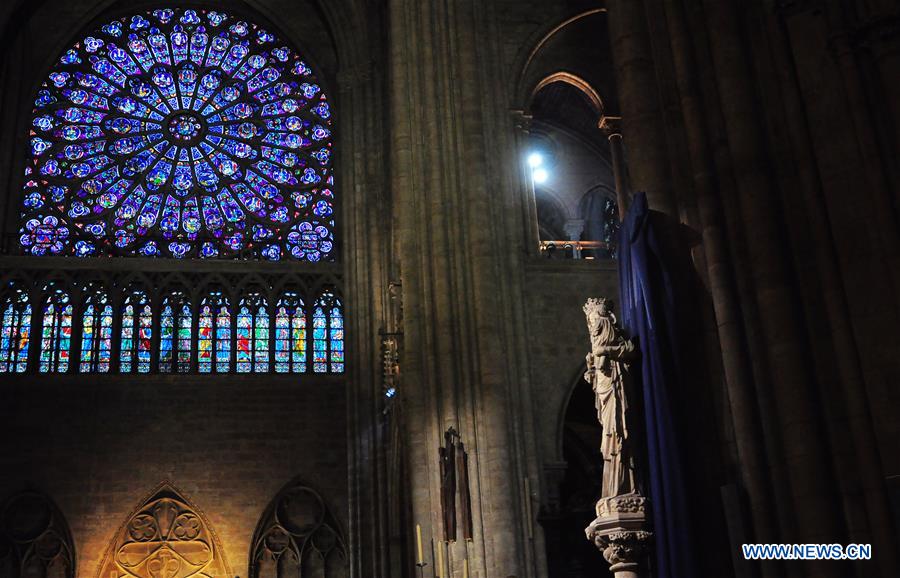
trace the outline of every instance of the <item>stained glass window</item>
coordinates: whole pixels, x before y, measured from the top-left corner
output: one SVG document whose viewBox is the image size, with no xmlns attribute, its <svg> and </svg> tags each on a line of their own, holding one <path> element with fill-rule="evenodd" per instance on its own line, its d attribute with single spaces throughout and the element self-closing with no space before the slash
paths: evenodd
<svg viewBox="0 0 900 578">
<path fill-rule="evenodd" d="M 19 373 L 26 371 L 27 367 L 32 309 L 26 292 L 17 288 L 12 288 L 0 302 L 2 306 L 2 333 L 0 333 L 0 372 Z"/>
<path fill-rule="evenodd" d="M 124 373 L 136 372 L 141 373 L 146 373 L 150 371 L 152 332 L 152 312 L 149 299 L 146 294 L 140 291 L 136 291 L 128 296 L 124 304 L 122 320 L 120 354 L 120 371 Z"/>
<path fill-rule="evenodd" d="M 41 340 L 41 345 L 39 369 L 41 373 L 52 372 L 65 372 L 69 367 L 73 310 L 68 294 L 60 289 L 46 288 L 49 293 L 44 305 Z"/>
<path fill-rule="evenodd" d="M 266 300 L 260 293 L 253 292 L 241 300 L 236 323 L 237 336 L 236 347 L 237 371 L 242 373 L 251 372 L 269 372 L 269 333 L 270 329 L 268 307 Z"/>
<path fill-rule="evenodd" d="M 334 212 L 331 108 L 309 66 L 277 36 L 255 24 L 218 11 L 174 8 L 148 11 L 108 22 L 74 44 L 63 54 L 37 92 L 30 125 L 30 149 L 25 174 L 20 244 L 31 254 L 168 256 L 178 258 L 249 257 L 314 261 L 334 259 Z"/>
<path fill-rule="evenodd" d="M 618 206 L 616 200 L 608 198 L 604 200 L 604 206 L 603 213 L 604 217 L 603 232 L 603 240 L 607 245 L 607 249 L 600 254 L 606 253 L 601 256 L 616 259 L 618 251 L 618 240 L 620 225 Z"/>
<path fill-rule="evenodd" d="M 111 359 L 112 330 L 113 310 L 106 293 L 102 291 L 96 291 L 87 297 L 83 314 L 80 371 L 84 373 L 91 372 L 97 372 L 104 373 L 109 372 Z"/>
<path fill-rule="evenodd" d="M 307 320 L 303 301 L 297 293 L 289 291 L 285 293 L 278 302 L 275 314 L 275 371 L 279 373 L 302 373 L 306 371 L 307 355 Z"/>
<path fill-rule="evenodd" d="M 160 319 L 160 335 L 159 368 L 160 372 L 189 372 L 191 368 L 192 340 L 192 326 L 193 316 L 189 301 L 183 292 L 174 292 L 164 299 Z"/>
<path fill-rule="evenodd" d="M 212 372 L 223 373 L 230 371 L 231 351 L 231 315 L 227 298 L 219 291 L 214 291 L 201 302 L 199 321 L 198 350 L 198 368 L 201 373 L 208 373 Z"/>
<path fill-rule="evenodd" d="M 342 373 L 344 369 L 344 352 L 343 315 L 340 300 L 330 291 L 325 291 L 316 302 L 313 312 L 313 370 L 317 373 Z"/>
</svg>

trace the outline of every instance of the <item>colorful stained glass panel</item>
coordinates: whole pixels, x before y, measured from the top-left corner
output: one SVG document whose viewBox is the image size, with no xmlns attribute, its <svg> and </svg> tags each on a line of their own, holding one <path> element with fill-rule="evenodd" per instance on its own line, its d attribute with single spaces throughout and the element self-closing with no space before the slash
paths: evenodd
<svg viewBox="0 0 900 578">
<path fill-rule="evenodd" d="M 80 365 L 79 370 L 83 373 L 93 372 L 106 373 L 110 368 L 113 309 L 109 303 L 106 294 L 101 292 L 90 296 L 87 301 L 83 315 L 82 335 Z"/>
<path fill-rule="evenodd" d="M 27 293 L 19 289 L 12 291 L 2 302 L 2 328 L 0 328 L 0 373 L 21 373 L 27 369 L 31 318 L 32 312 Z"/>
<path fill-rule="evenodd" d="M 332 110 L 310 67 L 278 37 L 258 25 L 223 13 L 197 9 L 172 8 L 125 16 L 104 24 L 64 53 L 38 89 L 31 118 L 19 242 L 29 254 L 116 255 L 214 258 L 251 256 L 271 260 L 333 261 L 335 255 L 332 154 Z"/>
<path fill-rule="evenodd" d="M 69 367 L 69 359 L 71 340 L 73 308 L 66 293 L 57 289 L 51 292 L 47 299 L 44 309 L 41 338 L 41 348 L 39 362 L 39 369 L 41 373 L 54 372 L 66 372 Z"/>
</svg>

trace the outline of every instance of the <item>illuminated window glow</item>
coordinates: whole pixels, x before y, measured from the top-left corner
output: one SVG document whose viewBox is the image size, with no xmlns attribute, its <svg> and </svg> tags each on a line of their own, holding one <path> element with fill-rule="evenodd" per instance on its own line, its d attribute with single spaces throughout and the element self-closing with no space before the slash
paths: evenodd
<svg viewBox="0 0 900 578">
<path fill-rule="evenodd" d="M 275 320 L 275 371 L 279 373 L 305 373 L 307 365 L 307 320 L 302 299 L 295 292 L 286 292 L 278 303 Z"/>
<path fill-rule="evenodd" d="M 32 309 L 26 292 L 20 289 L 13 289 L 0 300 L 2 307 L 2 332 L 0 332 L 0 373 L 21 373 L 27 370 Z"/>
<path fill-rule="evenodd" d="M 231 359 L 231 315 L 228 301 L 220 291 L 213 291 L 201 304 L 199 322 L 198 349 L 198 368 L 201 373 L 226 373 L 230 371 Z"/>
<path fill-rule="evenodd" d="M 90 295 L 86 302 L 83 317 L 80 365 L 80 372 L 85 373 L 93 372 L 104 373 L 109 372 L 111 359 L 113 308 L 104 292 L 99 291 Z"/>
<path fill-rule="evenodd" d="M 310 66 L 278 37 L 256 24 L 216 10 L 165 8 L 119 18 L 100 26 L 64 52 L 37 91 L 30 120 L 19 242 L 25 252 L 34 255 L 61 254 L 78 256 L 109 255 L 164 257 L 293 259 L 311 262 L 334 259 L 334 206 L 332 158 L 332 110 Z"/>
<path fill-rule="evenodd" d="M 315 373 L 342 373 L 344 369 L 344 353 L 343 316 L 340 302 L 331 291 L 325 291 L 321 297 L 317 300 L 313 312 L 313 369 Z"/>
<path fill-rule="evenodd" d="M 140 291 L 136 291 L 127 297 L 123 311 L 120 347 L 120 373 L 149 373 L 151 364 L 152 314 L 149 299 L 146 294 Z"/>
<path fill-rule="evenodd" d="M 234 302 L 220 287 L 202 292 L 199 306 L 182 290 L 163 292 L 158 305 L 142 289 L 128 289 L 119 298 L 93 283 L 78 293 L 84 297 L 75 301 L 57 285 L 49 284 L 40 291 L 42 306 L 33 313 L 28 292 L 13 285 L 0 295 L 2 330 L 0 337 L 0 372 L 38 371 L 44 373 L 76 371 L 83 373 L 182 373 L 223 374 L 228 373 L 333 374 L 345 372 L 344 312 L 341 300 L 333 289 L 320 290 L 311 308 L 298 290 L 286 290 L 279 293 L 274 306 L 264 289 L 243 291 Z M 30 334 L 33 314 L 42 332 L 37 351 L 29 358 Z"/>
<path fill-rule="evenodd" d="M 189 301 L 182 292 L 175 292 L 165 298 L 161 314 L 160 329 L 159 371 L 164 373 L 175 372 L 182 373 L 189 372 L 191 368 L 192 340 L 192 324 L 193 316 Z"/>
<path fill-rule="evenodd" d="M 241 301 L 237 319 L 237 347 L 236 354 L 238 373 L 255 372 L 269 372 L 269 316 L 265 298 L 258 293 L 251 293 Z"/>
<path fill-rule="evenodd" d="M 73 309 L 68 296 L 65 292 L 59 289 L 50 289 L 50 293 L 47 298 L 44 306 L 41 339 L 41 346 L 39 368 L 41 373 L 54 372 L 66 372 L 69 367 L 72 325 L 72 315 Z"/>
</svg>

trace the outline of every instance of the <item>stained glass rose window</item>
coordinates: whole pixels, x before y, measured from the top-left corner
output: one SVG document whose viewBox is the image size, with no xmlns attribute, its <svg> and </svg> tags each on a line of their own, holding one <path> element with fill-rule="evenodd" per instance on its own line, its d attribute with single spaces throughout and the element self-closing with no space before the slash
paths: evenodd
<svg viewBox="0 0 900 578">
<path fill-rule="evenodd" d="M 314 261 L 334 259 L 334 219 L 331 108 L 310 68 L 290 47 L 262 27 L 219 11 L 160 9 L 110 21 L 64 52 L 35 98 L 25 179 L 20 243 L 26 252 L 34 254 L 170 256 L 174 257 L 250 257 Z"/>
</svg>

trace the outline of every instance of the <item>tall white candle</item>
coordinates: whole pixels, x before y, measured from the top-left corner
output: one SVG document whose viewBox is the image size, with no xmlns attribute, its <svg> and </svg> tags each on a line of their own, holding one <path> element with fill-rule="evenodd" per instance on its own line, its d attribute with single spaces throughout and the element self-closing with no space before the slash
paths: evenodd
<svg viewBox="0 0 900 578">
<path fill-rule="evenodd" d="M 416 526 L 417 552 L 417 564 L 421 566 L 424 564 L 423 552 L 421 532 L 421 528 L 418 523 Z"/>
</svg>

